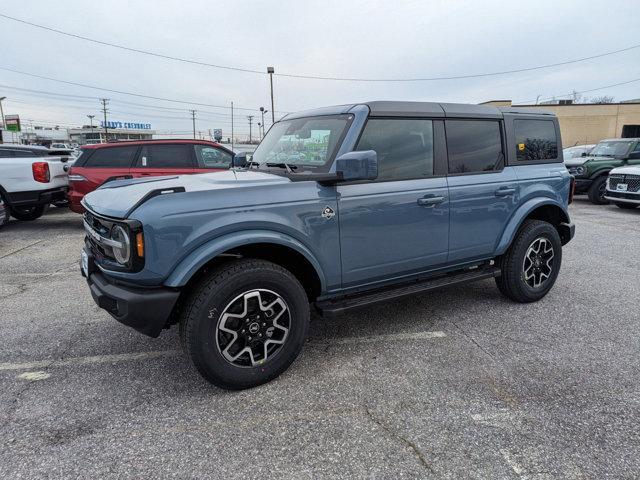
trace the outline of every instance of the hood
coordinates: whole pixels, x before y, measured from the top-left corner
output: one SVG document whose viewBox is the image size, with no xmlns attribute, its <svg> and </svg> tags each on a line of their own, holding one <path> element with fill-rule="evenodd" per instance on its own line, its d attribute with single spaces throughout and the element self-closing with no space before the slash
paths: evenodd
<svg viewBox="0 0 640 480">
<path fill-rule="evenodd" d="M 640 165 L 635 165 L 637 166 L 629 166 L 619 167 L 615 168 L 610 171 L 610 174 L 631 175 L 640 175 Z"/>
<path fill-rule="evenodd" d="M 574 157 L 576 158 L 572 158 L 564 160 L 564 162 L 565 166 L 569 167 L 573 167 L 583 165 L 586 161 L 590 159 L 590 157 Z"/>
<path fill-rule="evenodd" d="M 139 206 L 153 196 L 175 194 L 190 192 L 232 189 L 268 184 L 282 184 L 291 183 L 288 178 L 277 175 L 262 172 L 238 170 L 228 170 L 226 171 L 191 175 L 167 176 L 138 179 L 122 180 L 109 182 L 84 197 L 83 203 L 86 208 L 100 215 L 116 218 L 126 218 Z"/>
</svg>

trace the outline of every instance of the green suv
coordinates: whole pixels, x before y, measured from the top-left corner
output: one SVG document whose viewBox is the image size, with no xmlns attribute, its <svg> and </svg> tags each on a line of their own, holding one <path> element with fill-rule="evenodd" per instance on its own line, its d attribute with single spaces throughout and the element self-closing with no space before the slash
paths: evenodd
<svg viewBox="0 0 640 480">
<path fill-rule="evenodd" d="M 629 165 L 640 165 L 640 138 L 625 138 L 623 139 L 611 139 L 603 140 L 587 155 L 580 157 L 565 160 L 565 165 L 569 171 L 575 178 L 575 194 L 587 194 L 591 202 L 595 204 L 606 204 L 610 202 L 605 198 L 606 188 L 606 182 L 609 172 L 614 168 Z"/>
</svg>

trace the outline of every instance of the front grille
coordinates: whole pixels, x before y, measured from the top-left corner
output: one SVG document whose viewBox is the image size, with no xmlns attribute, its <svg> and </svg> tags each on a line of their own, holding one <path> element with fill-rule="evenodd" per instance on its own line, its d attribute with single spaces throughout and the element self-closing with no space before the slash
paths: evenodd
<svg viewBox="0 0 640 480">
<path fill-rule="evenodd" d="M 617 191 L 619 184 L 627 184 L 627 192 L 640 192 L 640 175 L 628 174 L 625 175 L 621 174 L 611 174 L 609 177 L 609 189 L 613 191 Z"/>
<path fill-rule="evenodd" d="M 84 215 L 85 225 L 85 230 L 90 229 L 99 236 L 109 238 L 113 223 L 105 219 L 98 217 L 87 211 Z M 112 250 L 108 246 L 102 245 L 94 238 L 90 231 L 87 231 L 86 239 L 89 243 L 90 249 L 96 258 L 96 260 L 100 263 L 104 260 L 115 261 Z"/>
</svg>

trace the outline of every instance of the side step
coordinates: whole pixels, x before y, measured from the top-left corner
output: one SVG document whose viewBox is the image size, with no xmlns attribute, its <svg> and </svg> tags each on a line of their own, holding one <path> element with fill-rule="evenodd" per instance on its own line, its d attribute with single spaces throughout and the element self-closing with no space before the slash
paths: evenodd
<svg viewBox="0 0 640 480">
<path fill-rule="evenodd" d="M 446 274 L 431 278 L 410 283 L 404 283 L 399 286 L 393 286 L 368 292 L 364 292 L 345 297 L 318 302 L 314 305 L 322 316 L 336 316 L 348 310 L 364 307 L 384 302 L 453 285 L 461 284 L 500 276 L 500 269 L 495 266 L 487 266 L 469 270 Z"/>
</svg>

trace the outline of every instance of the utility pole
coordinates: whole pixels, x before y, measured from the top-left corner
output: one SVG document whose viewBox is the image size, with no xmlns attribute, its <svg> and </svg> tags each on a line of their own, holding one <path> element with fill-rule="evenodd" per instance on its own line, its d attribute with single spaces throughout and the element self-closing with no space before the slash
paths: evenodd
<svg viewBox="0 0 640 480">
<path fill-rule="evenodd" d="M 252 121 L 254 117 L 255 116 L 250 115 L 246 117 L 249 121 L 249 143 L 253 142 L 252 141 Z"/>
<path fill-rule="evenodd" d="M 270 84 L 271 102 L 272 124 L 275 123 L 274 108 L 274 104 L 273 83 L 273 77 L 274 71 L 275 73 L 274 67 L 267 67 L 267 73 L 269 74 L 270 78 Z"/>
<path fill-rule="evenodd" d="M 6 96 L 2 96 L 1 98 L 0 96 L 0 119 L 2 122 L 2 127 L 6 130 L 7 130 L 5 118 L 3 109 L 2 105 L 2 101 L 6 99 Z"/>
<path fill-rule="evenodd" d="M 87 116 L 90 120 L 90 125 L 92 140 L 94 140 L 93 135 L 94 129 L 93 120 L 95 116 L 96 115 L 87 115 Z"/>
<path fill-rule="evenodd" d="M 234 105 L 232 100 L 231 102 L 231 148 L 232 152 L 234 148 Z"/>
<path fill-rule="evenodd" d="M 190 112 L 192 117 L 193 129 L 193 139 L 196 139 L 196 131 L 195 122 L 196 114 L 196 110 L 192 109 Z"/>
<path fill-rule="evenodd" d="M 105 142 L 109 141 L 108 140 L 108 136 L 107 115 L 107 107 L 109 100 L 110 99 L 104 98 L 100 99 L 100 100 L 102 104 L 102 109 L 104 118 L 104 122 Z"/>
</svg>

